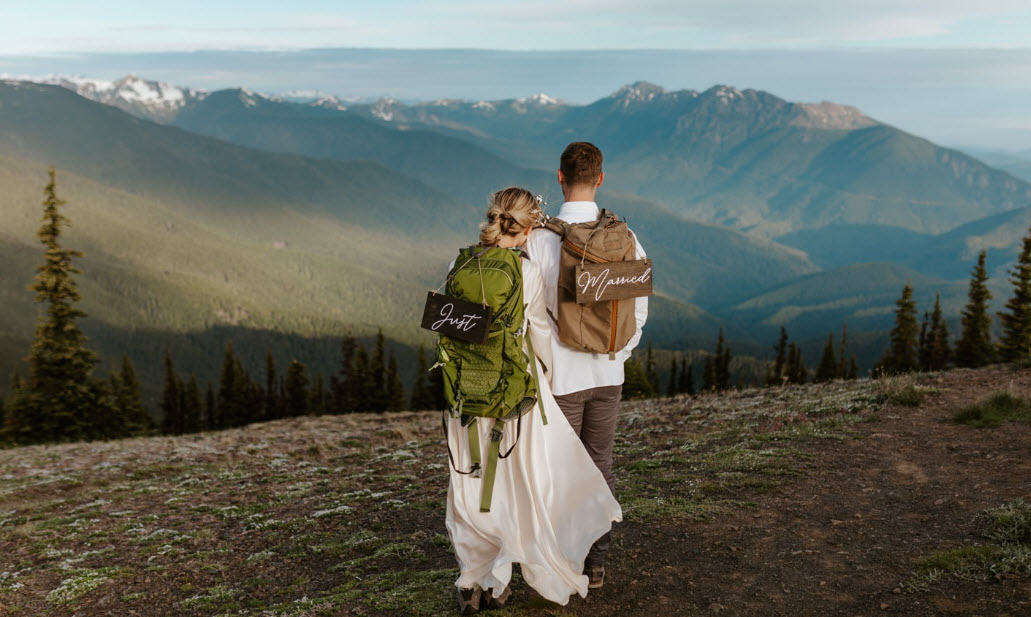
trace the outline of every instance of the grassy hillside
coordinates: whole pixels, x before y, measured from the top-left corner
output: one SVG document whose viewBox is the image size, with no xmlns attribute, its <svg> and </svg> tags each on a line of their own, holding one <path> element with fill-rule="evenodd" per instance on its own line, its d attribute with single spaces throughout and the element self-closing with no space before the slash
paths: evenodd
<svg viewBox="0 0 1031 617">
<path fill-rule="evenodd" d="M 996 391 L 1031 388 L 1029 372 L 995 367 L 880 382 L 852 382 L 623 403 L 615 450 L 616 493 L 625 521 L 615 528 L 605 586 L 562 607 L 542 601 L 517 573 L 506 614 L 518 617 L 642 617 L 723 612 L 716 604 L 742 617 L 778 614 L 807 615 L 1019 614 L 1030 596 L 1025 537 L 1006 562 L 995 551 L 966 569 L 947 557 L 965 546 L 996 546 L 982 535 L 987 513 L 1028 498 L 1030 424 L 1012 421 L 1002 430 L 982 430 L 949 421 L 954 413 Z M 344 615 L 437 617 L 455 614 L 456 561 L 444 526 L 448 463 L 436 411 L 287 419 L 218 433 L 11 449 L 0 458 L 0 530 L 4 538 L 0 604 L 8 614 L 95 617 L 103 615 L 301 617 Z M 1027 530 L 1026 505 L 1008 520 L 1011 529 Z M 930 574 L 923 562 L 946 564 Z"/>
</svg>

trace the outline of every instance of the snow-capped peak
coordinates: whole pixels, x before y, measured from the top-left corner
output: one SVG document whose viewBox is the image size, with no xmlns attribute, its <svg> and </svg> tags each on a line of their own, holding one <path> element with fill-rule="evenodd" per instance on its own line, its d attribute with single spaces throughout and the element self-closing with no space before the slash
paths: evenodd
<svg viewBox="0 0 1031 617">
<path fill-rule="evenodd" d="M 521 97 L 515 100 L 518 103 L 524 105 L 530 104 L 535 105 L 556 105 L 560 103 L 560 101 L 544 93 L 539 93 L 529 96 Z"/>
<path fill-rule="evenodd" d="M 158 121 L 168 121 L 184 106 L 190 102 L 201 100 L 207 96 L 208 92 L 179 87 L 165 82 L 146 80 L 131 74 L 116 80 L 93 79 L 81 76 L 70 76 L 52 75 L 41 78 L 29 78 L 35 82 L 61 86 L 93 101 L 117 107 L 139 116 Z"/>
<path fill-rule="evenodd" d="M 633 104 L 651 101 L 665 94 L 666 90 L 660 86 L 644 81 L 639 81 L 632 84 L 626 85 L 617 90 L 611 97 L 619 101 L 624 109 Z"/>
</svg>

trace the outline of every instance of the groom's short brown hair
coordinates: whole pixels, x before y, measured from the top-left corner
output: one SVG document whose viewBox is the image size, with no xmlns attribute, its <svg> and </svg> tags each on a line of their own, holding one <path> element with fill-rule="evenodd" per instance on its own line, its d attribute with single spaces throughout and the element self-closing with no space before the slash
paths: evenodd
<svg viewBox="0 0 1031 617">
<path fill-rule="evenodd" d="M 564 177 L 566 186 L 574 186 L 587 184 L 592 185 L 596 183 L 602 172 L 602 165 L 603 157 L 601 151 L 594 145 L 588 142 L 572 142 L 564 150 L 560 159 L 560 169 Z"/>
</svg>

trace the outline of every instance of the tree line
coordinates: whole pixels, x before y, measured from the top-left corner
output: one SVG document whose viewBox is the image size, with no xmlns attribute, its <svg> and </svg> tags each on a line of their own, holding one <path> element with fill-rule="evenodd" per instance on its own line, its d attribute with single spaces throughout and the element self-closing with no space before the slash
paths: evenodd
<svg viewBox="0 0 1031 617">
<path fill-rule="evenodd" d="M 320 372 L 310 376 L 305 365 L 294 358 L 281 374 L 270 351 L 266 356 L 264 375 L 259 379 L 249 374 L 230 343 L 226 343 L 217 389 L 208 382 L 203 393 L 196 376 L 177 373 L 171 353 L 165 353 L 160 423 L 154 424 L 142 401 L 136 373 L 127 356 L 106 379 L 94 375 L 98 357 L 88 349 L 77 320 L 87 315 L 75 306 L 80 299 L 73 276 L 81 272 L 72 261 L 83 254 L 60 246 L 61 231 L 69 222 L 58 210 L 65 202 L 57 197 L 54 168 L 50 168 L 43 204 L 43 222 L 36 236 L 47 250 L 30 288 L 42 307 L 27 361 L 29 372 L 24 379 L 16 370 L 7 402 L 0 399 L 0 445 L 115 438 L 160 433 L 172 435 L 236 427 L 255 422 L 310 415 L 445 408 L 441 371 L 430 370 L 425 347 L 418 349 L 418 369 L 408 397 L 400 378 L 396 355 L 387 351 L 382 329 L 369 350 L 352 337 L 342 338 L 339 368 L 326 382 Z M 912 286 L 907 282 L 896 305 L 889 346 L 873 370 L 874 377 L 912 371 L 938 371 L 950 366 L 977 367 L 998 361 L 1021 362 L 1031 358 L 1031 229 L 1008 276 L 1014 293 L 998 316 L 1003 331 L 998 342 L 992 342 L 986 252 L 982 250 L 972 272 L 967 303 L 961 315 L 961 335 L 953 347 L 938 297 L 919 325 Z M 724 391 L 732 387 L 731 350 L 720 327 L 713 353 L 705 353 L 696 387 L 693 362 L 681 354 L 672 355 L 664 392 L 650 339 L 642 362 L 635 356 L 625 362 L 624 399 Z M 762 383 L 767 386 L 808 383 L 811 379 L 799 346 L 782 326 Z M 856 354 L 848 354 L 847 328 L 843 325 L 837 347 L 834 332 L 830 333 L 812 382 L 858 378 Z"/>
</svg>

